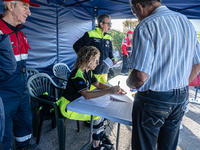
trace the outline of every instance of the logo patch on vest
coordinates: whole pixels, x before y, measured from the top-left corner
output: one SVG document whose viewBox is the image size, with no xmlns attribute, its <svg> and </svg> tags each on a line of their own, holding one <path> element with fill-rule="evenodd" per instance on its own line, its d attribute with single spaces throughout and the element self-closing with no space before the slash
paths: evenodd
<svg viewBox="0 0 200 150">
<path fill-rule="evenodd" d="M 83 84 L 83 81 L 80 81 L 77 83 L 82 84 Z"/>
<path fill-rule="evenodd" d="M 109 47 L 109 43 L 110 43 L 107 39 L 105 46 L 105 47 Z"/>
<path fill-rule="evenodd" d="M 100 39 L 94 38 L 94 42 L 99 43 L 100 43 Z"/>
</svg>

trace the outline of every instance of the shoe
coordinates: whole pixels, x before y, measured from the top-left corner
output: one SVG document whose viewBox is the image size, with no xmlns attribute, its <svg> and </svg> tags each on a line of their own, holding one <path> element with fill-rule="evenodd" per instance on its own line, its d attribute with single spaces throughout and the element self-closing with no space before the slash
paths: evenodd
<svg viewBox="0 0 200 150">
<path fill-rule="evenodd" d="M 90 121 L 84 121 L 85 126 L 90 127 Z"/>
<path fill-rule="evenodd" d="M 17 147 L 17 149 L 15 150 L 34 150 L 34 146 L 29 144 L 24 147 Z"/>
<path fill-rule="evenodd" d="M 112 145 L 102 144 L 103 145 L 99 145 L 99 146 L 94 148 L 92 144 L 91 150 L 114 150 L 114 147 Z"/>
<path fill-rule="evenodd" d="M 105 133 L 104 133 L 101 139 L 102 143 L 103 144 L 114 145 L 114 144 Z"/>
</svg>

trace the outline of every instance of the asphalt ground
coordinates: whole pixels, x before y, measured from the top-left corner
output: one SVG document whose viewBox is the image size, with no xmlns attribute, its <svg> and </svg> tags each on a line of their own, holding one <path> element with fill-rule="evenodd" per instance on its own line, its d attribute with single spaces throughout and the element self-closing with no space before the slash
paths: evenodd
<svg viewBox="0 0 200 150">
<path fill-rule="evenodd" d="M 180 131 L 179 141 L 178 146 L 176 150 L 200 150 L 200 104 L 190 102 L 188 106 L 189 106 L 189 110 L 185 115 L 183 118 L 182 123 L 183 127 Z M 89 127 L 85 126 L 84 122 L 80 122 L 80 130 L 81 131 L 77 132 L 77 126 L 76 121 L 72 120 L 68 120 L 67 122 L 66 129 L 66 143 L 65 141 L 66 150 L 79 150 L 88 142 L 89 138 Z M 36 138 L 34 137 L 31 138 L 31 144 L 36 145 L 34 149 L 37 150 L 59 150 L 58 139 L 57 129 L 52 129 L 51 126 L 51 121 L 47 120 L 48 121 L 44 121 L 40 142 L 37 146 L 36 143 Z M 119 145 L 119 150 L 131 150 L 131 137 L 132 127 L 121 124 L 120 130 Z M 106 133 L 113 142 L 114 143 L 114 147 L 116 147 L 117 127 L 117 123 L 111 121 L 110 126 L 106 128 Z M 189 93 L 190 93 L 189 97 L 194 99 L 195 95 L 195 92 L 196 88 L 192 87 L 190 87 Z M 116 74 L 120 74 L 120 70 L 121 69 L 117 68 L 114 70 Z M 199 99 L 200 101 L 200 92 L 198 92 L 197 99 Z M 12 146 L 12 150 L 14 150 L 14 141 L 13 139 Z M 90 150 L 91 146 L 88 146 L 87 150 Z"/>
</svg>

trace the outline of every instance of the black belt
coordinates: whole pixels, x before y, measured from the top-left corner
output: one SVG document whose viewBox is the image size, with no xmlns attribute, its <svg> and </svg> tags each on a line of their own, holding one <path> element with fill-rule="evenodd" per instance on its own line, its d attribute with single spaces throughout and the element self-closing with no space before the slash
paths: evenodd
<svg viewBox="0 0 200 150">
<path fill-rule="evenodd" d="M 26 71 L 26 67 L 21 67 L 17 66 L 15 73 L 25 73 Z"/>
<path fill-rule="evenodd" d="M 152 93 L 158 93 L 163 94 L 161 93 L 166 94 L 168 94 L 179 95 L 187 91 L 186 87 L 182 87 L 184 88 L 174 89 L 173 89 L 166 91 L 155 91 L 149 90 L 140 92 L 143 93 L 149 94 Z"/>
</svg>

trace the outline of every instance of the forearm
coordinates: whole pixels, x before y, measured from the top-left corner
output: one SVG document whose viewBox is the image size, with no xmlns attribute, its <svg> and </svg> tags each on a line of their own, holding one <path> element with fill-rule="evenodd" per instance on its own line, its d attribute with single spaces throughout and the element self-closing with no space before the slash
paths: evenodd
<svg viewBox="0 0 200 150">
<path fill-rule="evenodd" d="M 90 99 L 95 98 L 108 94 L 110 90 L 108 89 L 103 89 L 99 91 L 94 90 L 92 91 L 82 91 L 81 93 L 85 99 Z"/>
<path fill-rule="evenodd" d="M 137 88 L 144 84 L 144 82 L 148 79 L 149 75 L 143 72 L 136 70 L 132 70 L 129 76 L 126 81 L 127 86 L 131 88 Z"/>
<path fill-rule="evenodd" d="M 107 89 L 111 87 L 107 85 L 100 82 L 97 83 L 99 84 L 95 86 L 99 89 Z"/>
<path fill-rule="evenodd" d="M 189 79 L 189 83 L 191 83 L 195 78 L 200 71 L 200 62 L 199 64 L 193 65 L 192 68 L 191 75 L 190 73 Z"/>
</svg>

